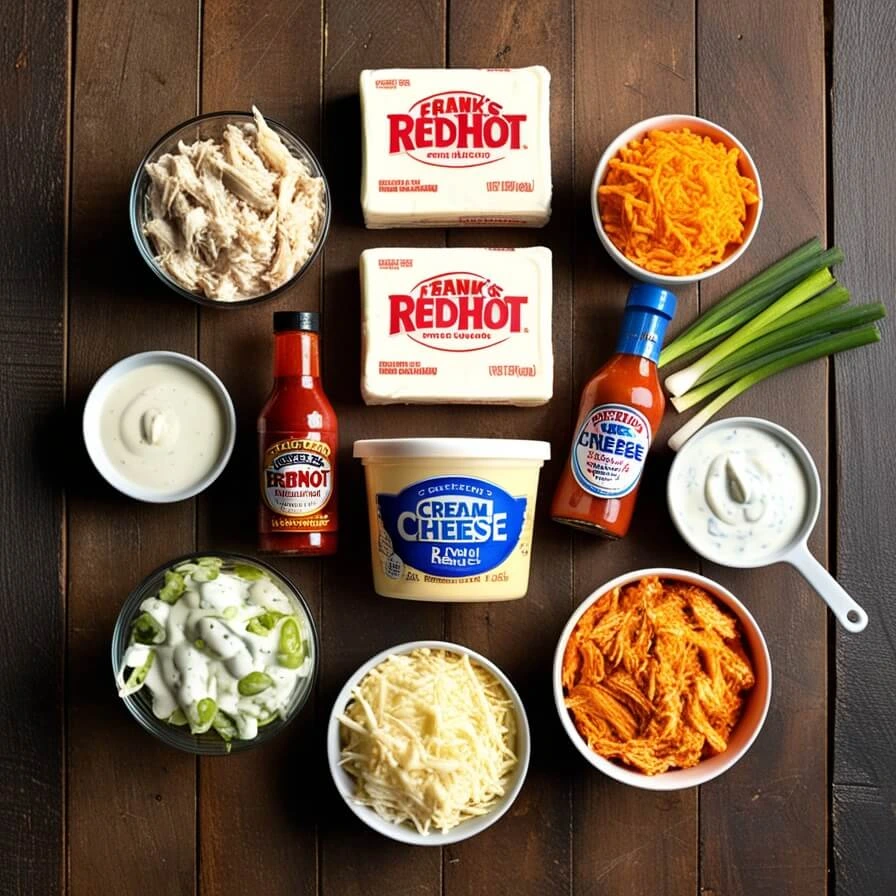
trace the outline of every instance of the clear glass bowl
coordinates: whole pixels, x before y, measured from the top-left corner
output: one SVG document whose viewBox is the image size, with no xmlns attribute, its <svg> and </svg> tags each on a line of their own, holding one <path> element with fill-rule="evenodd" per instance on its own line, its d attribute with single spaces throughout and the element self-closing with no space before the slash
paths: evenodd
<svg viewBox="0 0 896 896">
<path fill-rule="evenodd" d="M 254 297 L 232 301 L 216 300 L 188 290 L 171 278 L 157 263 L 153 246 L 144 232 L 144 224 L 149 219 L 148 192 L 150 180 L 145 167 L 147 163 L 155 161 L 164 154 L 176 151 L 179 141 L 190 143 L 203 139 L 221 140 L 225 127 L 229 124 L 238 125 L 255 122 L 251 113 L 231 112 L 217 112 L 194 117 L 172 129 L 155 144 L 141 161 L 133 178 L 129 200 L 129 212 L 131 229 L 138 250 L 149 267 L 164 284 L 180 295 L 205 306 L 218 308 L 239 307 L 258 303 L 275 297 L 300 280 L 315 261 L 326 240 L 330 224 L 332 203 L 327 179 L 316 157 L 307 144 L 280 123 L 270 118 L 265 119 L 270 127 L 276 132 L 292 155 L 304 163 L 312 176 L 322 178 L 324 186 L 324 216 L 314 249 L 303 265 L 289 280 L 272 290 Z"/>
<path fill-rule="evenodd" d="M 113 676 L 117 675 L 130 641 L 132 623 L 140 613 L 140 605 L 148 597 L 156 596 L 164 583 L 164 571 L 201 556 L 214 556 L 223 559 L 223 569 L 232 568 L 234 564 L 246 564 L 262 568 L 284 592 L 291 597 L 310 634 L 309 650 L 312 658 L 312 672 L 298 684 L 283 718 L 277 719 L 258 729 L 258 735 L 250 740 L 232 739 L 228 744 L 213 730 L 201 735 L 193 735 L 187 726 L 175 726 L 153 715 L 151 696 L 143 689 L 122 699 L 130 712 L 141 725 L 165 744 L 187 752 L 206 756 L 225 755 L 254 748 L 270 741 L 298 716 L 312 692 L 319 668 L 319 640 L 312 616 L 302 595 L 296 586 L 274 568 L 262 560 L 238 553 L 209 551 L 192 553 L 175 558 L 152 572 L 132 591 L 121 609 L 113 633 L 111 648 Z"/>
</svg>

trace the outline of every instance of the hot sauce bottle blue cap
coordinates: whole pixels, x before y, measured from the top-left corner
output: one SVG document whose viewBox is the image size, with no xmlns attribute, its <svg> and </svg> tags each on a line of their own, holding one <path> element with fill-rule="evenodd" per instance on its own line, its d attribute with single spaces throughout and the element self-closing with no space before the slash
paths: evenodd
<svg viewBox="0 0 896 896">
<path fill-rule="evenodd" d="M 657 364 L 668 323 L 673 319 L 678 301 L 673 293 L 661 287 L 649 283 L 637 282 L 630 288 L 616 349 L 617 353 L 642 356 Z"/>
</svg>

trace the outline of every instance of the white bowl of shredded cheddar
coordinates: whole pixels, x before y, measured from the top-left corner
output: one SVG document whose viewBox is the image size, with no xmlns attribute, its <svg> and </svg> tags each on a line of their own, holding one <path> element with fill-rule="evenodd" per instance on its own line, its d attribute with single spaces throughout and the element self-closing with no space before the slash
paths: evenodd
<svg viewBox="0 0 896 896">
<path fill-rule="evenodd" d="M 351 676 L 335 700 L 327 731 L 328 762 L 335 785 L 348 807 L 368 826 L 387 837 L 407 844 L 441 846 L 470 838 L 496 822 L 516 799 L 527 773 L 530 751 L 530 735 L 526 713 L 519 695 L 507 677 L 485 657 L 459 644 L 437 641 L 416 641 L 395 646 L 374 656 Z"/>
<path fill-rule="evenodd" d="M 614 261 L 634 278 L 671 288 L 698 282 L 727 269 L 745 253 L 757 230 L 764 201 L 757 167 L 746 148 L 731 132 L 708 120 L 691 115 L 669 114 L 646 119 L 627 128 L 609 144 L 597 164 L 591 188 L 592 217 L 599 239 Z"/>
<path fill-rule="evenodd" d="M 650 790 L 677 790 L 704 784 L 726 771 L 745 754 L 761 730 L 769 708 L 771 691 L 771 663 L 765 639 L 750 612 L 731 592 L 706 577 L 681 569 L 651 568 L 624 574 L 595 590 L 575 611 L 560 636 L 554 659 L 553 684 L 555 704 L 563 726 L 577 750 L 592 766 L 620 782 Z"/>
</svg>

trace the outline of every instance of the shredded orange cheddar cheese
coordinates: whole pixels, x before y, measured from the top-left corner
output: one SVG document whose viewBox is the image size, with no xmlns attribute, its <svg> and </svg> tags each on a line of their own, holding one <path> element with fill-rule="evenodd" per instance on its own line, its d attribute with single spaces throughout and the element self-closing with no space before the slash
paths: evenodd
<svg viewBox="0 0 896 896">
<path fill-rule="evenodd" d="M 565 702 L 576 728 L 592 750 L 605 758 L 615 759 L 649 775 L 696 765 L 703 758 L 723 752 L 742 710 L 744 694 L 756 684 L 753 669 L 742 644 L 736 618 L 716 603 L 707 591 L 690 583 L 648 577 L 604 594 L 588 608 L 575 627 L 565 649 L 561 671 Z"/>
<path fill-rule="evenodd" d="M 675 131 L 651 130 L 643 139 L 631 141 L 609 163 L 609 171 L 598 192 L 600 214 L 604 229 L 612 243 L 631 261 L 653 273 L 670 276 L 687 276 L 699 273 L 720 262 L 743 242 L 748 207 L 758 202 L 757 186 L 753 179 L 742 175 L 738 169 L 739 151 L 685 129 Z"/>
</svg>

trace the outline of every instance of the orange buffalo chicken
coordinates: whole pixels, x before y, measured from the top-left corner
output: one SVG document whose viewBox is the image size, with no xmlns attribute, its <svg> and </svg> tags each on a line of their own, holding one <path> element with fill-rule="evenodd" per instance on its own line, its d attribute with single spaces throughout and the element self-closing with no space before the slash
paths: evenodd
<svg viewBox="0 0 896 896">
<path fill-rule="evenodd" d="M 744 695 L 756 683 L 752 666 L 743 646 L 736 618 L 717 604 L 706 590 L 685 582 L 648 577 L 603 594 L 580 618 L 566 646 L 562 669 L 565 702 L 576 727 L 591 749 L 607 759 L 617 760 L 648 775 L 694 766 L 703 758 L 725 751 L 731 731 L 741 715 Z"/>
</svg>

